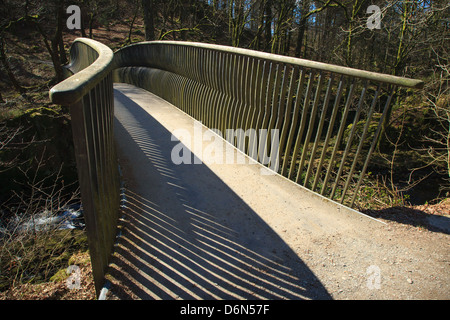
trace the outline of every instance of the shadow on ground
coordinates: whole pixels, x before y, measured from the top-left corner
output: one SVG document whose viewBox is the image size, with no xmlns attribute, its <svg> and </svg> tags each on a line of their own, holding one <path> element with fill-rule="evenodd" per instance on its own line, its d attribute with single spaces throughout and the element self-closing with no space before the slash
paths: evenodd
<svg viewBox="0 0 450 320">
<path fill-rule="evenodd" d="M 245 203 L 204 164 L 188 165 L 175 165 L 171 160 L 171 151 L 178 141 L 171 141 L 171 133 L 137 104 L 119 91 L 115 90 L 116 121 L 115 126 L 119 155 L 126 184 L 126 206 L 123 210 L 122 233 L 119 239 L 108 276 L 111 283 L 110 293 L 111 299 L 308 299 L 331 299 L 330 295 L 319 280 L 289 246 Z"/>
<path fill-rule="evenodd" d="M 395 206 L 389 208 L 377 210 L 369 210 L 361 211 L 364 213 L 375 218 L 379 218 L 392 221 L 399 223 L 416 227 L 421 227 L 433 232 L 439 232 L 447 234 L 450 234 L 450 219 L 448 216 L 431 214 L 418 209 L 406 207 Z"/>
</svg>

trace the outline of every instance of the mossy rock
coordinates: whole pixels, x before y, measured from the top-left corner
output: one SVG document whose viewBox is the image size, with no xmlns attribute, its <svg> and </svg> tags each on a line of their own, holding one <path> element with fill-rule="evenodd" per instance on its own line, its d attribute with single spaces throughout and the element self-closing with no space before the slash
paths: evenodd
<svg viewBox="0 0 450 320">
<path fill-rule="evenodd" d="M 88 265 L 91 263 L 90 258 L 89 252 L 87 251 L 83 252 L 79 252 L 72 255 L 68 261 L 68 265 Z"/>
<path fill-rule="evenodd" d="M 364 141 L 363 149 L 368 149 L 371 144 L 379 125 L 379 121 L 381 117 L 381 114 L 374 114 L 371 119 Z M 358 146 L 361 137 L 365 128 L 367 122 L 365 118 L 364 120 L 357 121 L 355 131 L 352 142 L 353 147 Z M 344 132 L 343 141 L 347 142 L 353 127 L 353 123 L 349 124 Z"/>
<path fill-rule="evenodd" d="M 53 275 L 50 279 L 49 281 L 52 282 L 61 282 L 66 280 L 69 276 L 66 269 L 61 269 Z"/>
<path fill-rule="evenodd" d="M 73 229 L 71 230 L 57 230 L 45 233 L 40 233 L 8 243 L 8 254 L 3 250 L 4 255 L 0 256 L 0 290 L 6 290 L 13 282 L 14 278 L 20 277 L 21 282 L 39 283 L 48 281 L 52 278 L 61 278 L 63 274 L 58 274 L 62 268 L 64 270 L 71 264 L 81 265 L 81 263 L 87 263 L 88 258 L 72 258 L 81 252 L 85 254 L 88 249 L 86 233 L 81 230 Z M 18 257 L 12 259 L 10 257 Z"/>
</svg>

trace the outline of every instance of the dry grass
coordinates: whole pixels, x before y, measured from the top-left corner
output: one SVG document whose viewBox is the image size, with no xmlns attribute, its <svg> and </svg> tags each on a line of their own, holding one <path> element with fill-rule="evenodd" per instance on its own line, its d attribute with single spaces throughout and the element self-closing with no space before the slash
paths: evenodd
<svg viewBox="0 0 450 320">
<path fill-rule="evenodd" d="M 74 288 L 70 289 L 66 282 L 69 275 L 66 277 L 59 277 L 58 280 L 39 284 L 31 284 L 29 283 L 10 288 L 10 289 L 4 292 L 0 292 L 0 300 L 96 300 L 94 283 L 93 280 L 89 254 L 85 252 L 76 254 L 71 258 L 71 262 L 80 268 L 80 285 L 79 289 Z"/>
</svg>

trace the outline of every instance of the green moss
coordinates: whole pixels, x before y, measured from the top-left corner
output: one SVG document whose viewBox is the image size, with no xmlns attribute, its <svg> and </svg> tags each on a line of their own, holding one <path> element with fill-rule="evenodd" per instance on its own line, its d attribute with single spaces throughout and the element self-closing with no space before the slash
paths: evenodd
<svg viewBox="0 0 450 320">
<path fill-rule="evenodd" d="M 50 278 L 50 282 L 59 282 L 63 281 L 67 279 L 69 275 L 67 273 L 66 269 L 61 269 Z"/>
<path fill-rule="evenodd" d="M 22 235 L 7 243 L 2 243 L 0 249 L 0 290 L 6 290 L 14 283 L 18 284 L 27 282 L 32 283 L 39 283 L 49 281 L 53 281 L 62 277 L 61 270 L 67 268 L 70 264 L 74 262 L 73 257 L 75 253 L 84 252 L 88 249 L 86 233 L 81 230 L 73 229 L 71 230 L 57 230 L 26 235 Z"/>
</svg>

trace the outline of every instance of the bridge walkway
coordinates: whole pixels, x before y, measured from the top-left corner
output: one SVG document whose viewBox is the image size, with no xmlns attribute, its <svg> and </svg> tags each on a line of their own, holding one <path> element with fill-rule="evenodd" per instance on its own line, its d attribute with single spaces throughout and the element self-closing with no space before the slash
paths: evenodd
<svg viewBox="0 0 450 320">
<path fill-rule="evenodd" d="M 115 84 L 115 134 L 125 189 L 125 205 L 119 227 L 121 231 L 107 278 L 109 282 L 108 299 L 332 299 L 341 297 L 342 289 L 347 288 L 346 293 L 352 292 L 351 298 L 368 298 L 374 292 L 366 288 L 368 263 L 357 263 L 362 253 L 373 266 L 382 263 L 383 253 L 371 240 L 371 233 L 384 227 L 383 223 L 321 197 L 268 170 L 263 166 L 246 157 L 245 163 L 215 163 L 211 157 L 222 148 L 223 154 L 244 157 L 238 150 L 214 136 L 209 130 L 172 105 L 149 92 L 127 84 Z M 189 147 L 192 153 L 191 164 L 174 164 L 174 156 L 190 156 L 185 148 Z M 340 249 L 350 247 L 352 254 Z M 173 132 L 184 144 L 172 137 Z"/>
</svg>

